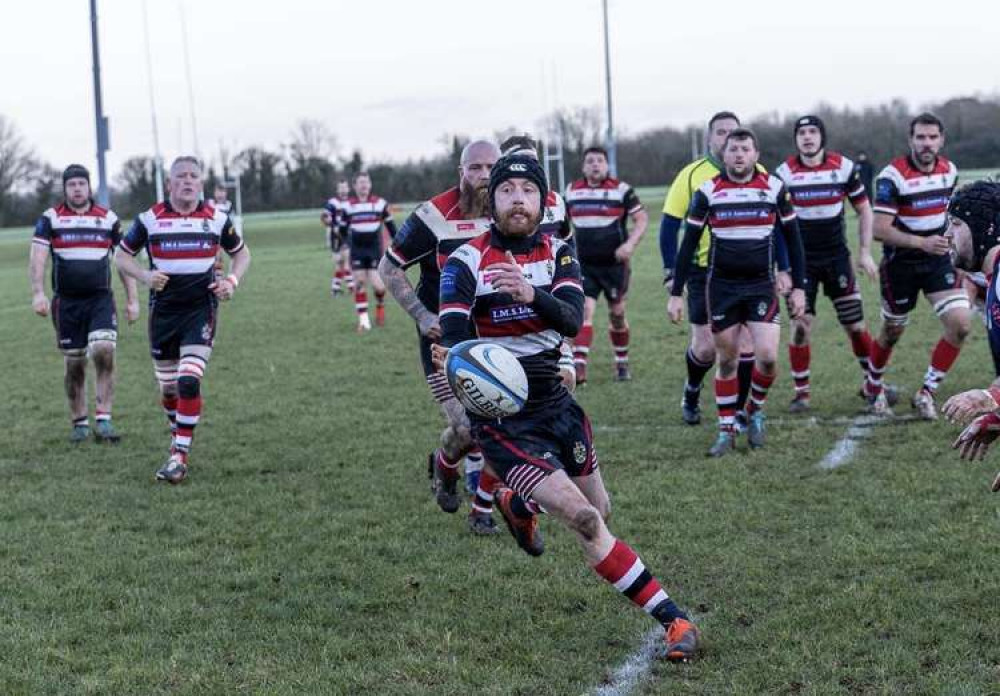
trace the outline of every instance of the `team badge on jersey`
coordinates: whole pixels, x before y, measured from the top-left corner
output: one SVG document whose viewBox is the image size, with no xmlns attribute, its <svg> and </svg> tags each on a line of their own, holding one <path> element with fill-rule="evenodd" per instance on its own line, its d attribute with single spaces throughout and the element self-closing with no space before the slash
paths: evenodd
<svg viewBox="0 0 1000 696">
<path fill-rule="evenodd" d="M 840 275 L 838 278 L 838 284 L 841 289 L 846 289 L 848 286 L 848 278 L 844 275 Z"/>
<path fill-rule="evenodd" d="M 762 317 L 766 315 L 768 307 L 767 303 L 763 302 L 759 303 L 757 310 L 758 316 Z"/>
<path fill-rule="evenodd" d="M 574 446 L 573 453 L 574 459 L 577 464 L 582 464 L 586 461 L 586 457 L 587 453 L 586 448 L 583 442 L 577 441 Z"/>
<path fill-rule="evenodd" d="M 203 325 L 201 332 L 202 339 L 207 342 L 211 339 L 212 335 L 211 324 L 207 323 Z"/>
</svg>

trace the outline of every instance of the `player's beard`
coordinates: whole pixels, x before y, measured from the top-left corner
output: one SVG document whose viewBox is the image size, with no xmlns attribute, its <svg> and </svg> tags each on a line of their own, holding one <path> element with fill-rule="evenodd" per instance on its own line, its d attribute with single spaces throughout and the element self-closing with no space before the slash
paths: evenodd
<svg viewBox="0 0 1000 696">
<path fill-rule="evenodd" d="M 463 182 L 460 188 L 460 198 L 459 205 L 464 217 L 469 218 L 473 218 L 488 217 L 489 202 L 488 189 L 487 183 L 480 187 L 474 187 Z"/>
<path fill-rule="evenodd" d="M 924 165 L 932 164 L 936 160 L 937 154 L 930 148 L 923 148 L 917 152 L 916 157 L 917 162 Z"/>
<path fill-rule="evenodd" d="M 508 236 L 521 237 L 526 237 L 531 235 L 537 228 L 541 218 L 540 214 L 533 216 L 527 211 L 522 208 L 515 208 L 499 215 L 499 217 L 496 221 L 497 226 L 501 233 Z M 516 213 L 520 213 L 523 216 L 515 218 Z"/>
</svg>

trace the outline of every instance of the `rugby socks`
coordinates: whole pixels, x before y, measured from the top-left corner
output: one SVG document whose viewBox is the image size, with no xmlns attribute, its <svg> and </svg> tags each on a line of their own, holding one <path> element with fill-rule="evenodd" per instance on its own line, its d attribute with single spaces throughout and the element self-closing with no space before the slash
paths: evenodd
<svg viewBox="0 0 1000 696">
<path fill-rule="evenodd" d="M 357 313 L 359 316 L 367 315 L 368 311 L 368 303 L 367 292 L 363 289 L 362 289 L 355 292 L 355 303 Z"/>
<path fill-rule="evenodd" d="M 752 377 L 755 361 L 755 354 L 752 352 L 740 354 L 737 372 L 739 387 L 736 409 L 740 411 L 745 409 L 751 385 Z"/>
<path fill-rule="evenodd" d="M 200 393 L 193 397 L 182 397 L 178 398 L 177 414 L 176 418 L 177 422 L 176 435 L 174 441 L 174 448 L 185 455 L 189 452 L 193 436 L 193 432 L 199 421 L 202 408 L 202 400 Z"/>
<path fill-rule="evenodd" d="M 385 308 L 384 304 L 386 291 L 384 290 L 375 290 L 376 306 L 376 325 L 383 326 L 385 321 Z"/>
<path fill-rule="evenodd" d="M 690 408 L 696 408 L 698 405 L 700 394 L 703 382 L 706 375 L 713 365 L 713 362 L 702 362 L 694 355 L 693 350 L 689 347 L 686 353 L 687 375 L 687 379 L 684 389 L 684 396 L 685 404 Z"/>
<path fill-rule="evenodd" d="M 754 368 L 752 372 L 750 396 L 746 411 L 750 414 L 762 410 L 766 401 L 768 391 L 775 379 L 776 374 L 767 375 Z"/>
<path fill-rule="evenodd" d="M 957 346 L 941 337 L 932 352 L 930 364 L 924 378 L 923 388 L 933 394 L 938 388 L 960 353 L 961 346 Z"/>
<path fill-rule="evenodd" d="M 617 539 L 610 553 L 594 567 L 595 572 L 611 584 L 621 593 L 666 627 L 676 618 L 688 619 L 687 615 L 670 599 L 657 580 L 646 568 L 643 562 L 633 550 L 624 542 Z"/>
<path fill-rule="evenodd" d="M 593 340 L 593 324 L 583 324 L 580 329 L 577 335 L 573 340 L 573 357 L 578 376 L 578 382 L 582 382 L 586 381 L 586 371 L 590 350 Z"/>
<path fill-rule="evenodd" d="M 169 422 L 171 432 L 172 436 L 176 432 L 177 426 L 177 418 L 178 398 L 176 394 L 168 396 L 161 396 L 161 403 Z"/>
<path fill-rule="evenodd" d="M 798 345 L 789 343 L 788 350 L 796 397 L 808 397 L 810 392 L 810 344 Z"/>
<path fill-rule="evenodd" d="M 332 292 L 337 293 L 341 292 L 342 279 L 344 274 L 342 269 L 338 268 L 335 272 L 334 276 L 331 282 L 331 288 Z"/>
<path fill-rule="evenodd" d="M 851 343 L 853 352 L 859 363 L 864 374 L 867 374 L 870 367 L 870 357 L 872 342 L 872 337 L 867 329 L 849 332 L 849 336 Z"/>
<path fill-rule="evenodd" d="M 72 424 L 74 428 L 79 427 L 89 427 L 89 419 L 86 415 L 81 417 L 72 419 Z"/>
<path fill-rule="evenodd" d="M 630 336 L 630 331 L 628 327 L 620 329 L 609 328 L 609 336 L 611 344 L 613 348 L 615 361 L 616 365 L 628 364 L 628 356 Z"/>
<path fill-rule="evenodd" d="M 356 286 L 353 274 L 351 270 L 343 270 L 343 276 L 348 290 L 353 292 Z"/>
<path fill-rule="evenodd" d="M 444 480 L 452 480 L 458 478 L 458 469 L 459 459 L 453 460 L 447 457 L 442 449 L 439 448 L 436 453 L 435 462 L 436 469 Z"/>
<path fill-rule="evenodd" d="M 737 409 L 739 386 L 737 377 L 727 378 L 715 377 L 715 390 L 720 430 L 731 432 L 736 428 L 734 422 Z"/>
<path fill-rule="evenodd" d="M 888 362 L 892 352 L 892 346 L 887 346 L 883 347 L 877 340 L 873 340 L 870 347 L 869 368 L 867 380 L 865 386 L 865 393 L 870 398 L 876 397 L 883 391 L 883 384 L 882 379 Z"/>
<path fill-rule="evenodd" d="M 484 468 L 480 474 L 478 485 L 472 505 L 473 513 L 487 515 L 492 513 L 494 494 L 500 484 L 500 480 L 489 471 Z M 520 499 L 520 496 L 515 496 L 515 499 Z"/>
</svg>

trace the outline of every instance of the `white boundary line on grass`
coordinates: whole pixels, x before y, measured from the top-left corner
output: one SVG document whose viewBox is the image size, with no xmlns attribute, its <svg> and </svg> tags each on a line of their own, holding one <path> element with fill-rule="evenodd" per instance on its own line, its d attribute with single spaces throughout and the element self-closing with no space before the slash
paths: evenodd
<svg viewBox="0 0 1000 696">
<path fill-rule="evenodd" d="M 838 440 L 819 463 L 818 467 L 824 470 L 830 471 L 850 462 L 855 456 L 863 440 L 867 439 L 873 433 L 875 426 L 909 422 L 917 419 L 916 415 L 910 414 L 894 417 L 882 417 L 870 414 L 864 414 L 858 416 L 853 420 L 842 438 Z"/>
<path fill-rule="evenodd" d="M 611 672 L 606 683 L 593 690 L 593 696 L 626 696 L 632 693 L 648 675 L 657 656 L 657 650 L 662 644 L 663 629 L 658 626 L 644 636 L 641 647 L 635 652 L 628 656 L 625 661 Z"/>
</svg>

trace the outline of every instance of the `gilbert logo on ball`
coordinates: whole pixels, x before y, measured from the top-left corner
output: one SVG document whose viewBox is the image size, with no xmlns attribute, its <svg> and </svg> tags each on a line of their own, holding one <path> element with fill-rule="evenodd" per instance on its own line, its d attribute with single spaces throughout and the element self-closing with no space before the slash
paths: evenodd
<svg viewBox="0 0 1000 696">
<path fill-rule="evenodd" d="M 528 386 L 526 374 L 514 354 L 499 344 L 483 340 L 470 340 L 458 344 L 451 348 L 445 363 L 445 373 L 453 392 L 466 409 L 475 415 L 487 418 L 501 418 L 515 414 L 523 408 L 528 396 Z"/>
</svg>

